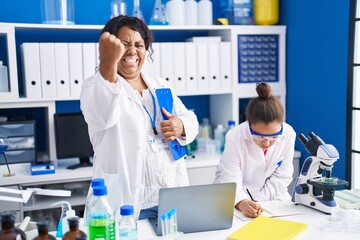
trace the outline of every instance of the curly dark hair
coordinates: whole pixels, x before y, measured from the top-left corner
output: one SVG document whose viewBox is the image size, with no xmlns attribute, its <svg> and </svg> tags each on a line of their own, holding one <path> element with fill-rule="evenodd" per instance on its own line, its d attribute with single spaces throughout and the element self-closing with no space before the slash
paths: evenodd
<svg viewBox="0 0 360 240">
<path fill-rule="evenodd" d="M 123 27 L 128 27 L 135 31 L 139 32 L 145 43 L 145 48 L 149 51 L 149 55 L 152 60 L 153 48 L 152 50 L 153 37 L 152 33 L 146 24 L 141 20 L 135 17 L 127 16 L 120 15 L 109 20 L 105 25 L 100 34 L 100 35 L 105 32 L 108 32 L 113 35 L 116 35 L 119 29 Z"/>
<path fill-rule="evenodd" d="M 253 124 L 258 122 L 262 122 L 267 124 L 275 121 L 280 122 L 284 122 L 284 108 L 282 104 L 278 98 L 272 95 L 272 93 L 270 85 L 264 82 L 260 82 L 256 84 L 256 89 L 258 96 L 250 101 L 246 109 L 246 117 L 249 123 Z"/>
</svg>

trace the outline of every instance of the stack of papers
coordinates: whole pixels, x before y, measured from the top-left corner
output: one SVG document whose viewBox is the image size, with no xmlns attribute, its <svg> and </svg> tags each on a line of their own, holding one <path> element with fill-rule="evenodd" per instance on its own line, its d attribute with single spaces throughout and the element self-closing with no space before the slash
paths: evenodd
<svg viewBox="0 0 360 240">
<path fill-rule="evenodd" d="M 265 202 L 259 202 L 259 204 L 266 210 L 260 215 L 273 218 L 274 217 L 280 217 L 303 214 L 302 213 L 299 209 L 298 205 L 294 205 L 296 204 L 290 202 L 274 201 L 269 201 Z M 244 216 L 242 212 L 236 209 L 234 211 L 234 215 L 240 219 L 240 220 L 247 221 L 253 220 L 255 218 L 251 218 Z"/>
<path fill-rule="evenodd" d="M 268 217 L 258 216 L 250 222 L 233 233 L 226 237 L 231 240 L 278 240 L 293 239 L 306 229 L 308 225 L 303 223 L 286 220 L 270 218 Z"/>
</svg>

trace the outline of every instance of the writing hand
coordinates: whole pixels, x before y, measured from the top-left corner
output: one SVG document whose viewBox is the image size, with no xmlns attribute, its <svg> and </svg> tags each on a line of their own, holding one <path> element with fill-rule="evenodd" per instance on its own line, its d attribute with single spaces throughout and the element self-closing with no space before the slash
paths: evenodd
<svg viewBox="0 0 360 240">
<path fill-rule="evenodd" d="M 168 119 L 161 122 L 160 123 L 161 131 L 163 134 L 166 140 L 170 141 L 174 140 L 178 137 L 182 135 L 184 136 L 184 127 L 182 122 L 181 119 L 170 113 L 163 108 L 162 107 L 162 112 L 165 116 Z"/>
<path fill-rule="evenodd" d="M 240 210 L 246 217 L 256 217 L 260 215 L 263 210 L 261 206 L 258 203 L 248 199 L 245 199 L 241 201 L 236 205 L 236 208 Z"/>
<path fill-rule="evenodd" d="M 117 37 L 113 35 L 108 32 L 105 32 L 101 34 L 99 41 L 99 53 L 100 67 L 99 69 L 102 76 L 107 80 L 111 82 L 116 82 L 117 78 L 117 71 L 118 65 L 125 51 L 125 47 Z"/>
</svg>

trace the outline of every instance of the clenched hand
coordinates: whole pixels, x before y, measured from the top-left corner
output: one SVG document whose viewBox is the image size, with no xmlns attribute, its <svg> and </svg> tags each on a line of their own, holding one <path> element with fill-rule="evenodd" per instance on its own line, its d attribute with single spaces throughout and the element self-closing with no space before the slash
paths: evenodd
<svg viewBox="0 0 360 240">
<path fill-rule="evenodd" d="M 185 136 L 185 133 L 183 124 L 180 118 L 179 118 L 172 114 L 168 112 L 163 108 L 162 107 L 162 112 L 167 118 L 168 119 L 161 122 L 160 121 L 161 131 L 166 139 L 166 140 L 170 141 L 174 140 L 180 136 Z"/>
</svg>

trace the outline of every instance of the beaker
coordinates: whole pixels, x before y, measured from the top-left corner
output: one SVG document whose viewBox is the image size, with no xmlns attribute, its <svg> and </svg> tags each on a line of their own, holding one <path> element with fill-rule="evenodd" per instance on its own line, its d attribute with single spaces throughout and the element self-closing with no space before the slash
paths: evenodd
<svg viewBox="0 0 360 240">
<path fill-rule="evenodd" d="M 42 23 L 49 24 L 74 24 L 74 0 L 41 0 L 40 2 L 41 6 L 42 18 Z"/>
</svg>

